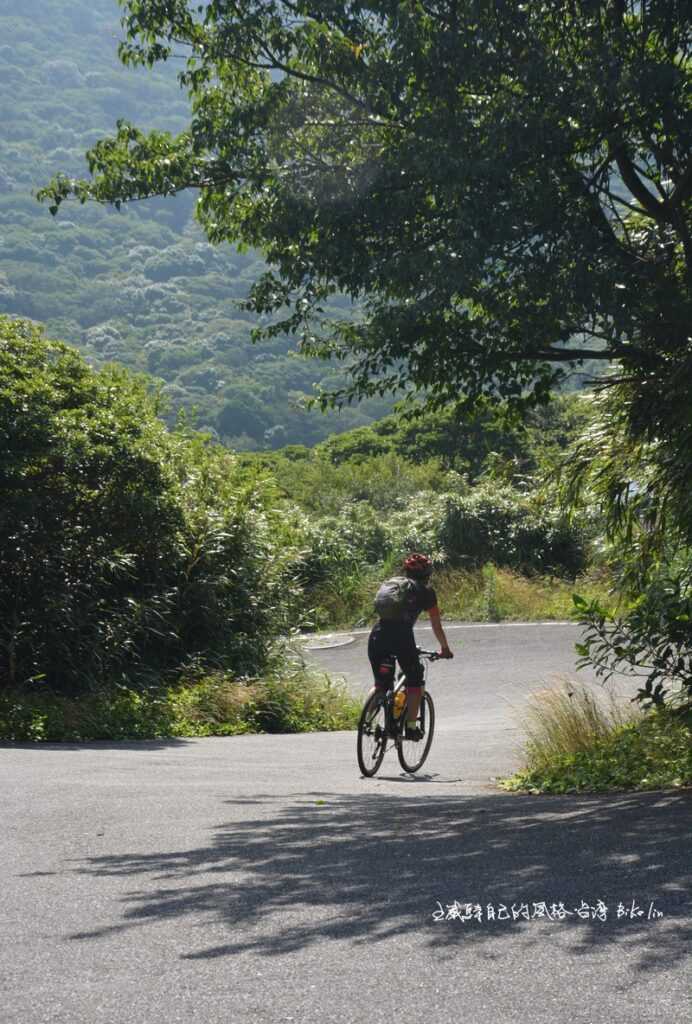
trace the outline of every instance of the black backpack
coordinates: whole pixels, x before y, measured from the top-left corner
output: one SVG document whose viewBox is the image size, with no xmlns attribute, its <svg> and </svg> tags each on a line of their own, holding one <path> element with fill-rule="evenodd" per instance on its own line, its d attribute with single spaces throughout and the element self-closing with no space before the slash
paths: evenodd
<svg viewBox="0 0 692 1024">
<path fill-rule="evenodd" d="M 391 621 L 405 621 L 407 612 L 414 603 L 417 590 L 416 585 L 409 577 L 399 576 L 390 579 L 382 583 L 375 597 L 374 604 L 376 612 L 382 620 Z"/>
</svg>

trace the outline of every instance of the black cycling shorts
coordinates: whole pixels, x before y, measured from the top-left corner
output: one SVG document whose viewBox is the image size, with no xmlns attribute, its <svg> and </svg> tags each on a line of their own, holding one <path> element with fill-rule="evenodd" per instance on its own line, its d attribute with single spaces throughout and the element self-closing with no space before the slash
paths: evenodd
<svg viewBox="0 0 692 1024">
<path fill-rule="evenodd" d="M 395 684 L 395 660 L 398 664 L 410 686 L 421 686 L 425 677 L 418 653 L 412 626 L 406 623 L 381 621 L 372 628 L 368 643 L 368 656 L 371 664 L 376 685 L 387 690 Z"/>
</svg>

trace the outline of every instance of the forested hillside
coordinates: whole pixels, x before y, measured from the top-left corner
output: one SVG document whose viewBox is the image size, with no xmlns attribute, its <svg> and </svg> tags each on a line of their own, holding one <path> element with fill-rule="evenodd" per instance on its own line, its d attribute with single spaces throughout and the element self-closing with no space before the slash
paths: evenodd
<svg viewBox="0 0 692 1024">
<path fill-rule="evenodd" d="M 198 408 L 197 426 L 214 431 L 224 442 L 241 449 L 276 447 L 285 443 L 313 444 L 334 432 L 365 424 L 389 409 L 385 402 L 369 401 L 338 416 L 303 411 L 298 404 L 303 395 L 312 393 L 314 382 L 335 383 L 339 372 L 327 364 L 298 358 L 284 338 L 253 347 L 250 337 L 254 317 L 237 306 L 265 265 L 255 254 L 207 244 L 192 217 L 194 195 L 135 204 L 120 212 L 93 204 L 67 206 L 55 220 L 31 194 L 55 173 L 84 174 L 84 152 L 123 116 L 143 127 L 177 132 L 185 125 L 188 105 L 176 82 L 177 66 L 139 72 L 121 67 L 117 55 L 120 11 L 115 0 L 28 0 L 20 5 L 3 4 L 0 15 L 0 311 L 45 322 L 51 334 L 79 347 L 95 365 L 113 360 L 163 379 L 173 414 L 179 407 Z"/>
</svg>

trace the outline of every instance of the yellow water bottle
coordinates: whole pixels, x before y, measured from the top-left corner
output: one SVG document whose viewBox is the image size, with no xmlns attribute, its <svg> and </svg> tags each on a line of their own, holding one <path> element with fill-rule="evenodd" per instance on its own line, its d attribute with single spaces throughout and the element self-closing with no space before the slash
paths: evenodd
<svg viewBox="0 0 692 1024">
<path fill-rule="evenodd" d="M 405 689 L 402 688 L 394 694 L 394 700 L 393 709 L 395 718 L 399 718 L 403 711 L 406 698 L 406 694 Z"/>
</svg>

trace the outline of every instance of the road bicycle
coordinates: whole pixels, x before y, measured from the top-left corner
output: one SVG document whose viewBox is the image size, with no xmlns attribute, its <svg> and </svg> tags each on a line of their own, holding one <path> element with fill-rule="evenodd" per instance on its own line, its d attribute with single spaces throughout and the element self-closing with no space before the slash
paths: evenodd
<svg viewBox="0 0 692 1024">
<path fill-rule="evenodd" d="M 418 653 L 424 664 L 423 693 L 416 724 L 422 733 L 422 739 L 415 741 L 405 739 L 407 712 L 405 695 L 403 705 L 396 710 L 401 698 L 397 699 L 397 694 L 405 693 L 406 684 L 404 674 L 400 672 L 397 678 L 398 685 L 385 693 L 377 692 L 368 698 L 361 713 L 357 737 L 357 755 L 359 767 L 363 776 L 373 777 L 380 767 L 389 743 L 395 744 L 400 765 L 407 773 L 412 774 L 421 768 L 429 753 L 434 733 L 435 713 L 432 698 L 425 688 L 427 669 L 425 662 L 432 662 L 441 658 L 437 652 L 419 649 Z"/>
</svg>

